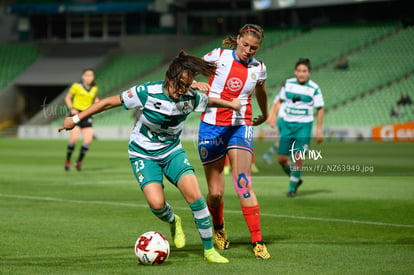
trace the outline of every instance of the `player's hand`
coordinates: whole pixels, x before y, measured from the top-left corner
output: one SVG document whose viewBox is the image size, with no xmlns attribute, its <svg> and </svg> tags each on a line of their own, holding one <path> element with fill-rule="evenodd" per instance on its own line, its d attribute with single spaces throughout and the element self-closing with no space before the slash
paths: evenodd
<svg viewBox="0 0 414 275">
<path fill-rule="evenodd" d="M 322 132 L 323 131 L 317 131 L 316 136 L 316 141 L 318 144 L 322 142 L 323 142 L 324 138 Z"/>
<path fill-rule="evenodd" d="M 271 128 L 275 128 L 276 124 L 276 118 L 274 117 L 269 116 L 267 120 L 266 121 Z"/>
<path fill-rule="evenodd" d="M 236 98 L 232 98 L 231 104 L 233 109 L 239 111 L 241 109 L 241 105 L 240 100 Z"/>
<path fill-rule="evenodd" d="M 261 125 L 262 123 L 266 121 L 266 117 L 263 115 L 259 115 L 259 116 L 253 119 L 253 121 L 252 125 L 255 126 Z"/>
<path fill-rule="evenodd" d="M 73 119 L 72 117 L 69 117 L 65 118 L 63 125 L 59 128 L 58 132 L 61 132 L 63 130 L 70 130 L 74 128 L 75 126 L 75 122 L 74 124 Z"/>
<path fill-rule="evenodd" d="M 70 111 L 70 112 L 72 116 L 77 114 L 80 112 L 77 110 L 72 108 Z"/>
<path fill-rule="evenodd" d="M 193 82 L 191 86 L 191 88 L 192 88 L 202 91 L 206 92 L 207 91 L 210 89 L 210 85 L 208 83 L 204 82 Z"/>
</svg>

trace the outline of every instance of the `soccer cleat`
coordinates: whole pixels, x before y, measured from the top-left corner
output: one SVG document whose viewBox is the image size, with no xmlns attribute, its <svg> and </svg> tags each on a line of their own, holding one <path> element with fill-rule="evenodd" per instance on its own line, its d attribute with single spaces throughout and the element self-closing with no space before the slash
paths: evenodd
<svg viewBox="0 0 414 275">
<path fill-rule="evenodd" d="M 301 178 L 296 186 L 294 191 L 290 191 L 286 194 L 288 198 L 289 197 L 292 198 L 296 197 L 297 193 L 297 191 L 300 185 L 301 185 L 303 181 Z"/>
<path fill-rule="evenodd" d="M 296 192 L 294 191 L 289 191 L 286 195 L 287 197 L 292 198 L 296 197 Z"/>
<path fill-rule="evenodd" d="M 296 193 L 299 187 L 303 182 L 302 178 L 301 180 L 300 178 L 299 181 L 295 188 L 295 193 Z"/>
<path fill-rule="evenodd" d="M 66 159 L 64 169 L 65 171 L 69 171 L 70 169 L 70 162 L 71 161 L 67 160 Z"/>
<path fill-rule="evenodd" d="M 82 162 L 78 161 L 75 163 L 75 166 L 77 170 L 77 171 L 81 171 L 82 170 L 81 165 L 82 167 Z"/>
<path fill-rule="evenodd" d="M 183 248 L 185 245 L 186 240 L 184 232 L 182 228 L 181 219 L 178 215 L 174 215 L 175 217 L 175 222 L 171 224 L 171 225 L 170 229 L 173 240 L 176 247 L 177 248 Z"/>
<path fill-rule="evenodd" d="M 264 154 L 262 157 L 264 161 L 267 165 L 271 165 L 272 163 L 272 159 L 268 154 Z"/>
<path fill-rule="evenodd" d="M 269 259 L 270 257 L 270 255 L 263 241 L 259 242 L 257 242 L 253 243 L 253 251 L 257 259 Z"/>
<path fill-rule="evenodd" d="M 254 164 L 256 163 L 253 163 L 251 167 L 251 172 L 254 173 L 258 173 L 259 171 L 258 167 Z"/>
<path fill-rule="evenodd" d="M 214 238 L 217 248 L 221 250 L 228 249 L 230 243 L 227 238 L 227 234 L 224 228 L 217 230 L 215 230 L 214 234 Z"/>
<path fill-rule="evenodd" d="M 229 260 L 226 258 L 222 256 L 213 248 L 209 249 L 205 249 L 204 252 L 204 257 L 208 262 L 217 263 L 229 263 Z"/>
</svg>

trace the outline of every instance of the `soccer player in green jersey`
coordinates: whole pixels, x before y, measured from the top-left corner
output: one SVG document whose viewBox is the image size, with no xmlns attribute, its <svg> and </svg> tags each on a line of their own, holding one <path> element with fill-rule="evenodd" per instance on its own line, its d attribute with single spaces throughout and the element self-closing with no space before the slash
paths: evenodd
<svg viewBox="0 0 414 275">
<path fill-rule="evenodd" d="M 294 73 L 295 77 L 288 79 L 282 87 L 277 99 L 274 103 L 268 118 L 274 119 L 278 113 L 282 102 L 284 111 L 278 120 L 279 136 L 278 161 L 289 178 L 289 184 L 287 196 L 293 198 L 296 196 L 298 188 L 302 183 L 301 177 L 303 164 L 309 147 L 314 117 L 313 116 L 313 111 L 316 107 L 317 113 L 316 142 L 319 143 L 323 141 L 322 126 L 324 114 L 323 108 L 324 102 L 320 88 L 315 82 L 310 79 L 311 71 L 311 63 L 309 59 L 305 58 L 300 58 L 295 65 Z"/>
<path fill-rule="evenodd" d="M 162 221 L 169 223 L 173 240 L 176 247 L 181 248 L 185 246 L 185 235 L 182 228 L 180 217 L 175 214 L 171 206 L 166 200 L 163 187 L 163 175 L 179 189 L 191 209 L 195 223 L 204 247 L 204 256 L 207 261 L 218 263 L 227 263 L 228 259 L 221 256 L 213 246 L 211 218 L 205 200 L 200 190 L 194 171 L 182 146 L 179 138 L 183 128 L 184 121 L 192 111 L 201 112 L 205 111 L 207 107 L 220 107 L 238 110 L 242 107 L 238 99 L 227 101 L 222 99 L 209 97 L 191 87 L 196 75 L 200 74 L 208 77 L 215 73 L 215 65 L 181 51 L 178 56 L 173 59 L 166 73 L 164 81 L 152 82 L 134 86 L 119 95 L 103 99 L 75 116 L 66 118 L 59 131 L 73 129 L 77 121 L 94 114 L 113 108 L 122 106 L 126 109 L 138 109 L 135 126 L 130 137 L 128 152 L 133 171 L 151 210 Z"/>
</svg>

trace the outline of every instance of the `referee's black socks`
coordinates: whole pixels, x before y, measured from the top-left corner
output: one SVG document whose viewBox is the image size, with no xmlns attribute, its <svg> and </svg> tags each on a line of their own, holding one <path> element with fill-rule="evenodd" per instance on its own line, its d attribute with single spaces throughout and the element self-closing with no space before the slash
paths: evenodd
<svg viewBox="0 0 414 275">
<path fill-rule="evenodd" d="M 67 149 L 67 153 L 66 160 L 68 160 L 69 161 L 74 150 L 75 146 L 75 144 L 68 144 Z"/>
<path fill-rule="evenodd" d="M 78 162 L 81 162 L 86 154 L 89 148 L 89 145 L 83 144 L 81 148 L 78 160 Z"/>
</svg>

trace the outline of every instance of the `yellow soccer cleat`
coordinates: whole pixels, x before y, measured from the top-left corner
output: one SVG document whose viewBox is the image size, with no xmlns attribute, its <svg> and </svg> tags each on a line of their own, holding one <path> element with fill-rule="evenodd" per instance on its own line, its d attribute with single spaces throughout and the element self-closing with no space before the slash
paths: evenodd
<svg viewBox="0 0 414 275">
<path fill-rule="evenodd" d="M 176 247 L 177 248 L 182 248 L 185 246 L 186 240 L 184 232 L 182 228 L 181 218 L 177 215 L 173 215 L 175 216 L 175 222 L 171 224 L 171 225 L 170 229 L 173 240 Z"/>
<path fill-rule="evenodd" d="M 229 263 L 229 260 L 226 258 L 222 256 L 213 248 L 209 249 L 204 250 L 204 257 L 208 262 L 217 263 Z"/>
<path fill-rule="evenodd" d="M 224 166 L 224 174 L 226 175 L 230 175 L 231 173 L 231 168 L 229 164 L 228 166 Z"/>
<path fill-rule="evenodd" d="M 224 228 L 223 229 L 217 230 L 215 230 L 214 234 L 214 238 L 217 248 L 221 250 L 228 249 L 230 243 L 227 238 L 227 234 Z"/>
<path fill-rule="evenodd" d="M 270 257 L 270 255 L 264 243 L 262 242 L 255 242 L 253 245 L 253 251 L 257 259 L 269 259 Z"/>
<path fill-rule="evenodd" d="M 251 167 L 251 172 L 254 173 L 259 173 L 259 169 L 258 168 L 255 164 L 254 162 Z"/>
</svg>

